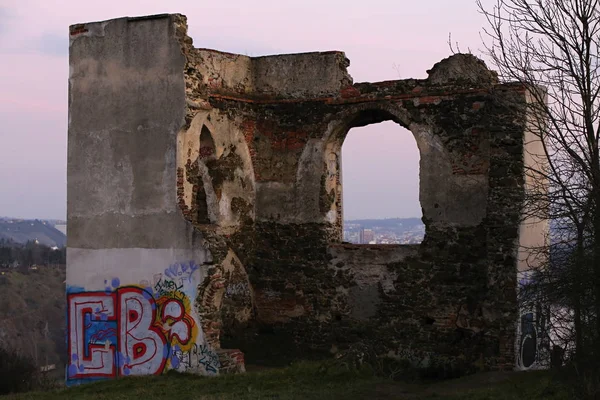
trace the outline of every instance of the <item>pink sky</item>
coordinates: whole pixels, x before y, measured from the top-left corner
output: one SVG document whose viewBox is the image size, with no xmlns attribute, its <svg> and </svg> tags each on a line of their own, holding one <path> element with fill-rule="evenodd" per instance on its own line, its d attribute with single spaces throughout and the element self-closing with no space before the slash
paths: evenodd
<svg viewBox="0 0 600 400">
<path fill-rule="evenodd" d="M 68 76 L 68 26 L 75 23 L 161 13 L 182 13 L 188 16 L 189 33 L 197 47 L 206 47 L 253 56 L 311 51 L 343 50 L 351 61 L 350 71 L 355 82 L 426 77 L 426 69 L 451 54 L 447 44 L 449 32 L 462 49 L 480 55 L 480 30 L 485 21 L 477 12 L 475 0 L 373 0 L 369 1 L 337 0 L 270 1 L 266 0 L 239 1 L 135 0 L 104 0 L 100 2 L 56 0 L 0 0 L 0 172 L 0 216 L 65 219 L 66 215 L 67 80 Z M 390 122 L 352 130 L 343 148 L 345 218 L 421 217 L 418 199 L 418 154 L 415 142 L 408 131 Z"/>
</svg>

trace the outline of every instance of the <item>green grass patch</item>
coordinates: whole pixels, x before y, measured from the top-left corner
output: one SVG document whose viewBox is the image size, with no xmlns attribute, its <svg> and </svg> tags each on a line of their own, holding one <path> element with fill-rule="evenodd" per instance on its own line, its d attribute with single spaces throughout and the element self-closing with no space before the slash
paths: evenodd
<svg viewBox="0 0 600 400">
<path fill-rule="evenodd" d="M 364 399 L 381 380 L 367 374 L 348 371 L 324 371 L 311 363 L 301 363 L 292 367 L 235 375 L 227 375 L 211 378 L 188 374 L 169 373 L 160 376 L 146 377 L 131 377 L 88 384 L 76 387 L 45 392 L 35 392 L 9 396 L 4 399 L 92 399 L 96 400 L 139 399 L 149 400 L 171 398 L 183 400 L 190 399 L 329 399 Z"/>
<path fill-rule="evenodd" d="M 421 397 L 427 399 L 468 400 L 486 400 L 490 399 L 497 400 L 527 399 L 554 400 L 572 399 L 576 398 L 573 388 L 557 378 L 557 373 L 552 371 L 530 371 L 532 372 L 492 373 L 475 375 L 437 383 L 425 390 L 426 396 Z"/>
<path fill-rule="evenodd" d="M 149 400 L 171 398 L 180 400 L 223 399 L 309 399 L 327 400 L 332 399 L 447 399 L 451 400 L 526 399 L 543 399 L 554 400 L 574 398 L 569 388 L 553 379 L 555 375 L 550 371 L 515 373 L 491 373 L 475 375 L 453 380 L 434 382 L 402 382 L 376 377 L 369 373 L 342 369 L 327 369 L 318 363 L 301 362 L 290 367 L 250 372 L 238 375 L 229 375 L 211 378 L 187 374 L 169 373 L 161 376 L 145 377 L 132 377 L 94 383 L 71 388 L 6 396 L 2 400 L 51 399 L 113 400 L 124 399 Z"/>
</svg>

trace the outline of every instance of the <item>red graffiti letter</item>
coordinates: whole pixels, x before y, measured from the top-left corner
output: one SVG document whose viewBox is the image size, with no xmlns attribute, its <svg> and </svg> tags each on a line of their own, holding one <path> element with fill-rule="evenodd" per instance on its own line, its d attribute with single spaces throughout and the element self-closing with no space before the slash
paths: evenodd
<svg viewBox="0 0 600 400">
<path fill-rule="evenodd" d="M 158 374 L 162 372 L 165 366 L 167 355 L 167 343 L 161 331 L 153 325 L 156 315 L 156 305 L 151 295 L 140 288 L 124 288 L 119 290 L 119 334 L 120 340 L 119 347 L 121 359 L 120 370 L 123 375 L 133 375 Z"/>
</svg>

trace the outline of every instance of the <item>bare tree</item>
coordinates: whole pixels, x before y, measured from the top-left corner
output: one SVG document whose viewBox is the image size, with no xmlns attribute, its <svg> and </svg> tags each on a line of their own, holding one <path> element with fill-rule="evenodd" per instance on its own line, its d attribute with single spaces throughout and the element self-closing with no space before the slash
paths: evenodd
<svg viewBox="0 0 600 400">
<path fill-rule="evenodd" d="M 529 155 L 540 159 L 526 171 L 532 183 L 527 191 L 526 218 L 550 220 L 552 229 L 549 245 L 530 251 L 550 255 L 545 262 L 537 266 L 534 290 L 523 290 L 524 302 L 534 297 L 547 303 L 551 310 L 561 310 L 553 316 L 554 340 L 573 341 L 573 360 L 579 368 L 587 368 L 600 357 L 600 195 L 599 100 L 600 0 L 496 0 L 495 5 L 485 6 L 483 0 L 476 0 L 480 11 L 488 20 L 482 36 L 486 52 L 503 80 L 517 82 L 525 87 L 531 97 L 527 114 L 532 131 L 541 144 L 542 153 Z M 528 297 L 533 291 L 537 295 Z"/>
</svg>

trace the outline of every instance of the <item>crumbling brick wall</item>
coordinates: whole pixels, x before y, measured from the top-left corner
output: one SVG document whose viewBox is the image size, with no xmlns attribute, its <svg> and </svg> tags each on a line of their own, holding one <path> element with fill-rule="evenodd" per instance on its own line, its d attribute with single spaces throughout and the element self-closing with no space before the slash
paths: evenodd
<svg viewBox="0 0 600 400">
<path fill-rule="evenodd" d="M 499 84 L 495 73 L 472 55 L 457 54 L 433 66 L 428 78 L 353 84 L 345 69 L 350 63 L 341 52 L 313 53 L 253 58 L 195 49 L 184 39 L 188 67 L 186 74 L 189 102 L 188 116 L 191 120 L 210 119 L 217 144 L 225 148 L 215 164 L 223 163 L 231 176 L 224 181 L 246 194 L 236 197 L 216 198 L 222 218 L 235 223 L 197 227 L 208 234 L 208 243 L 236 254 L 249 280 L 253 313 L 246 321 L 261 331 L 285 337 L 285 352 L 342 348 L 360 340 L 371 343 L 379 354 L 408 358 L 423 366 L 436 357 L 492 368 L 515 366 L 516 270 L 524 170 L 523 164 L 526 90 L 519 85 Z M 412 131 L 420 151 L 420 199 L 426 231 L 424 242 L 416 246 L 361 246 L 342 244 L 341 146 L 350 128 L 390 120 Z M 222 328 L 231 337 L 239 339 L 241 334 L 226 323 Z M 213 181 L 222 186 L 220 172 L 215 167 Z M 197 178 L 190 169 L 184 175 L 189 182 Z M 252 341 L 245 335 L 247 351 L 252 352 Z M 244 176 L 249 182 L 234 182 L 234 176 Z M 196 163 L 194 154 L 185 163 Z M 181 37 L 186 37 L 182 18 Z M 181 134 L 190 135 L 190 127 Z M 262 340 L 254 340 L 260 349 Z"/>
</svg>

